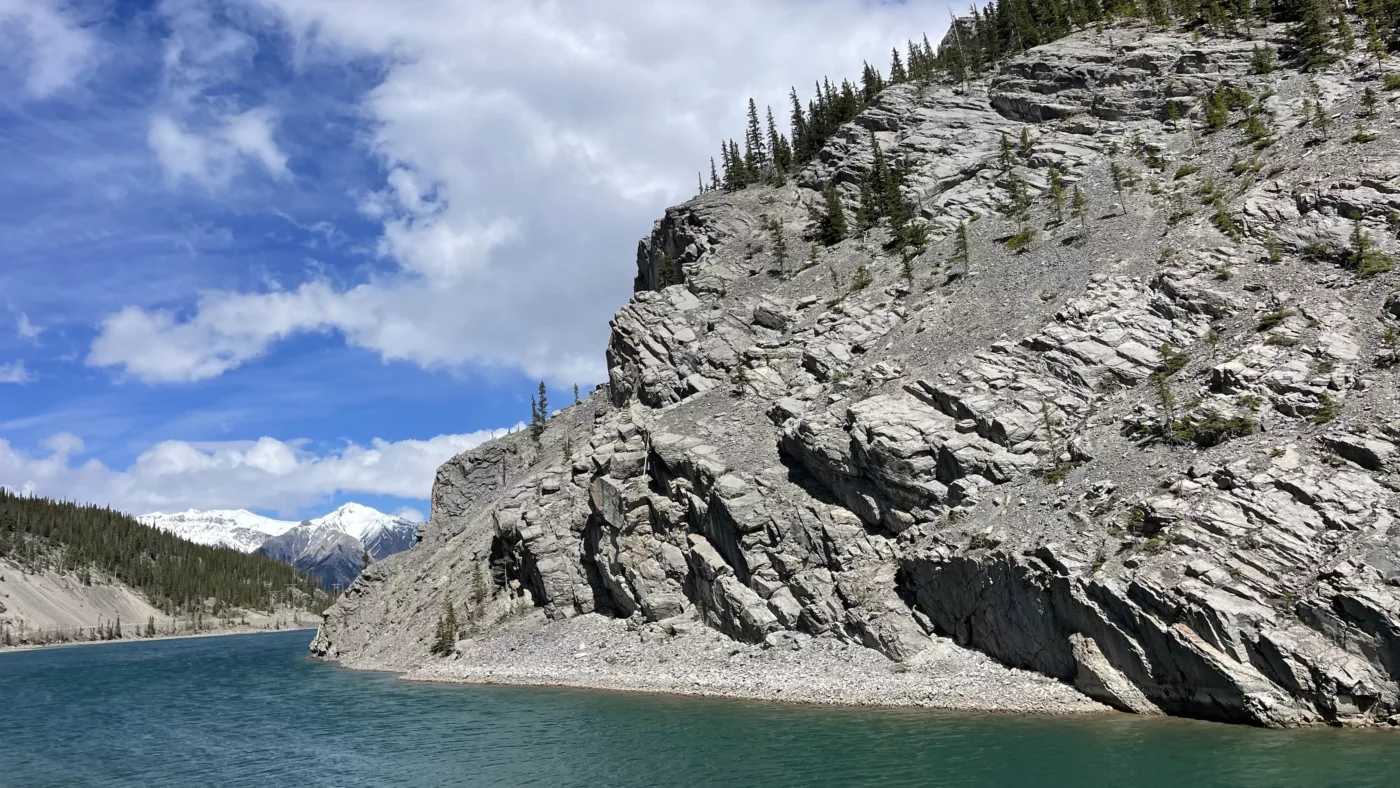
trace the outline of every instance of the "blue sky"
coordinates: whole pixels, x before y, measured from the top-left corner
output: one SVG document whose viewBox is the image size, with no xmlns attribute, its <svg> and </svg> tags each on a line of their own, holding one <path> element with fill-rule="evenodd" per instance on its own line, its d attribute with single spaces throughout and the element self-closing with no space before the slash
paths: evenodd
<svg viewBox="0 0 1400 788">
<path fill-rule="evenodd" d="M 861 59 L 884 63 L 891 44 L 943 29 L 943 4 L 869 4 L 853 0 L 673 3 L 411 0 L 174 0 L 157 2 L 0 0 L 0 485 L 134 511 L 240 507 L 288 517 L 313 515 L 346 500 L 424 513 L 435 465 L 526 416 L 535 380 L 547 379 L 563 405 L 569 386 L 601 383 L 608 318 L 630 293 L 636 243 L 666 206 L 687 198 L 720 136 L 737 135 L 749 94 L 785 113 L 787 86 L 857 72 Z"/>
</svg>

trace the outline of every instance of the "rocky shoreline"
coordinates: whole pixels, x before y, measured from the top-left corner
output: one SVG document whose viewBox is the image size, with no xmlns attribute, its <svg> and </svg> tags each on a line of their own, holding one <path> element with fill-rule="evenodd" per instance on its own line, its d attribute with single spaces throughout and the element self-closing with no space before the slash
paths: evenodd
<svg viewBox="0 0 1400 788">
<path fill-rule="evenodd" d="M 540 618 L 529 618 L 480 638 L 461 641 L 451 659 L 430 661 L 403 674 L 406 681 L 575 688 L 845 706 L 917 707 L 957 711 L 1055 715 L 1109 713 L 1113 710 L 1090 699 L 1069 686 L 1032 672 L 1005 668 L 989 658 L 945 642 L 924 651 L 914 660 L 897 664 L 871 650 L 856 645 L 795 634 L 764 647 L 736 642 L 690 618 L 629 628 L 626 621 L 589 614 L 547 627 Z"/>
<path fill-rule="evenodd" d="M 152 637 L 132 636 L 109 640 L 78 640 L 44 643 L 27 643 L 8 646 L 0 645 L 0 653 L 94 645 L 127 643 L 257 634 L 270 634 L 276 632 L 303 631 L 312 631 L 318 629 L 318 625 L 308 620 L 292 625 L 278 627 L 273 625 L 242 625 L 214 628 L 198 631 L 188 631 L 170 634 L 160 634 Z"/>
</svg>

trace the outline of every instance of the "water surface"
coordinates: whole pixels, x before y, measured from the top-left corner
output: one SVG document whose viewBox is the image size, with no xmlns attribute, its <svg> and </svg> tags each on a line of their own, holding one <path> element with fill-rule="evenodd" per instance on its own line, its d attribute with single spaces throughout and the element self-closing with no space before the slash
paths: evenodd
<svg viewBox="0 0 1400 788">
<path fill-rule="evenodd" d="M 114 644 L 0 654 L 0 787 L 46 786 L 248 786 L 588 786 L 602 788 L 641 786 L 1126 786 L 1245 787 L 1400 786 L 1400 731 L 1267 731 L 1189 721 L 1143 719 L 1120 715 L 1081 720 L 894 710 L 862 710 L 565 690 L 427 685 L 398 681 L 391 676 L 349 672 L 305 658 L 311 632 Z"/>
</svg>

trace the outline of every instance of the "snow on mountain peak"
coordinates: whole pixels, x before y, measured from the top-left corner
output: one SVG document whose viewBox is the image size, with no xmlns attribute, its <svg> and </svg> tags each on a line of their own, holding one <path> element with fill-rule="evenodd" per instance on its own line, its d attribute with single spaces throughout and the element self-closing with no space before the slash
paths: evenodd
<svg viewBox="0 0 1400 788">
<path fill-rule="evenodd" d="M 203 510 L 191 509 L 181 512 L 155 512 L 138 517 L 139 521 L 197 543 L 230 547 L 252 553 L 270 538 L 283 535 L 295 528 L 304 526 L 310 532 L 332 531 L 346 534 L 376 552 L 373 545 L 390 534 L 396 537 L 389 540 L 396 544 L 404 541 L 398 536 L 413 533 L 418 524 L 352 501 L 321 517 L 300 521 L 279 520 L 262 516 L 245 510 Z"/>
<path fill-rule="evenodd" d="M 191 509 L 181 512 L 165 513 L 159 512 L 143 515 L 137 518 L 142 523 L 167 531 L 187 540 L 201 544 L 230 547 L 250 553 L 269 538 L 280 535 L 299 525 L 299 521 L 284 521 L 261 516 L 245 510 L 200 510 Z"/>
<path fill-rule="evenodd" d="M 402 518 L 386 514 L 370 507 L 351 502 L 343 505 L 325 516 L 308 521 L 313 528 L 328 528 L 345 533 L 359 540 L 364 541 L 386 530 L 416 529 L 416 525 Z"/>
</svg>

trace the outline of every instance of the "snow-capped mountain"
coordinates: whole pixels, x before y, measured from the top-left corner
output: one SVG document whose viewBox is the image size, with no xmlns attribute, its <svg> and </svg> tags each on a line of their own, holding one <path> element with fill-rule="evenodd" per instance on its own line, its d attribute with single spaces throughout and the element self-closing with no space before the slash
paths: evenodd
<svg viewBox="0 0 1400 788">
<path fill-rule="evenodd" d="M 306 522 L 316 531 L 326 530 L 344 533 L 358 540 L 374 559 L 378 559 L 407 549 L 413 545 L 417 524 L 399 517 L 385 514 L 369 507 L 354 503 L 347 503 L 323 517 Z"/>
<path fill-rule="evenodd" d="M 253 552 L 269 538 L 280 535 L 299 525 L 299 521 L 283 521 L 261 516 L 245 510 L 212 510 L 204 511 L 191 509 L 176 513 L 151 513 L 137 518 L 142 523 L 171 533 L 184 539 L 200 544 L 229 547 L 245 552 Z"/>
<path fill-rule="evenodd" d="M 407 549 L 415 542 L 417 523 L 355 503 L 347 503 L 327 515 L 299 522 L 275 520 L 241 510 L 188 511 L 174 514 L 156 513 L 141 516 L 140 521 L 197 543 L 232 547 L 247 552 L 255 552 L 292 565 L 316 578 L 324 587 L 347 586 L 364 567 L 366 552 L 374 561 Z"/>
</svg>

